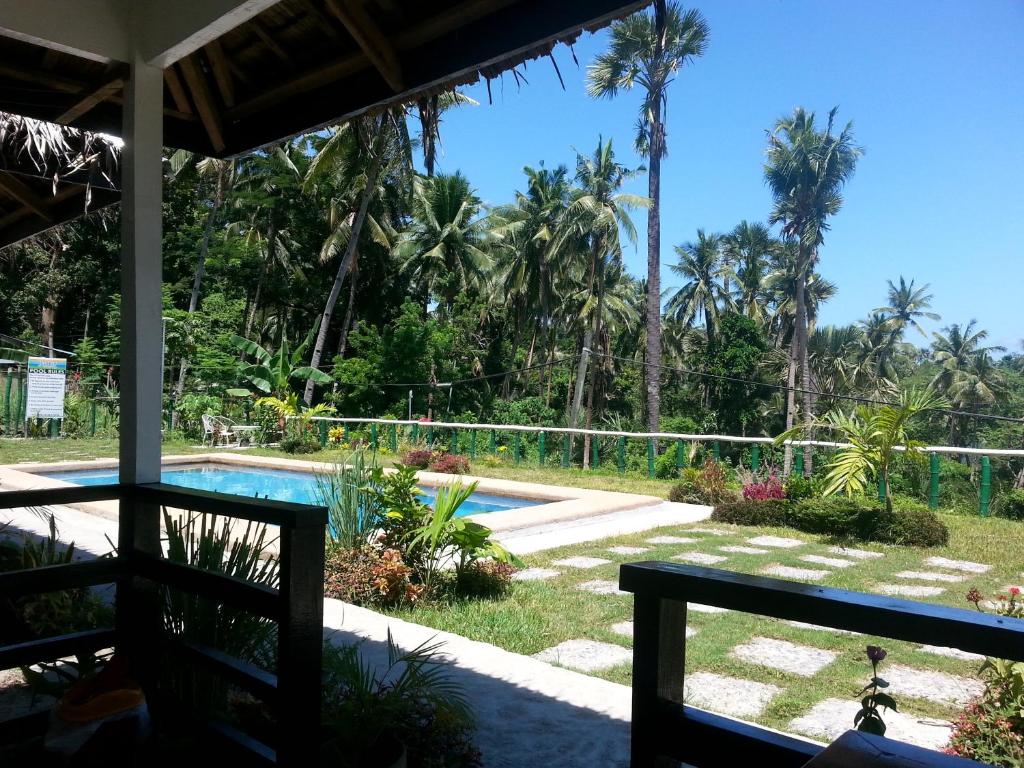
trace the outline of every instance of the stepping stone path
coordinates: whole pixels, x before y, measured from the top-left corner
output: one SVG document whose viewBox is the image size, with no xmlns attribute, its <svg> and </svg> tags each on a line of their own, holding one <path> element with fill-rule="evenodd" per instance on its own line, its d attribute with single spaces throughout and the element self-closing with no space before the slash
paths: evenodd
<svg viewBox="0 0 1024 768">
<path fill-rule="evenodd" d="M 699 613 L 712 614 L 717 614 L 728 613 L 729 609 L 704 604 L 694 603 L 688 603 L 688 610 L 694 611 Z"/>
<path fill-rule="evenodd" d="M 672 544 L 684 544 L 695 543 L 699 541 L 699 539 L 675 536 L 657 536 L 646 540 L 647 543 L 659 545 Z"/>
<path fill-rule="evenodd" d="M 762 574 L 791 579 L 819 580 L 824 578 L 829 575 L 832 571 L 809 569 L 780 565 L 771 565 L 761 570 Z"/>
<path fill-rule="evenodd" d="M 861 633 L 803 622 L 791 620 L 783 621 L 788 625 L 796 628 L 826 632 L 834 634 L 853 636 L 861 636 Z"/>
<path fill-rule="evenodd" d="M 630 620 L 615 623 L 611 627 L 611 631 L 622 636 L 634 637 L 634 622 Z M 690 638 L 697 634 L 697 630 L 689 626 L 685 627 L 685 634 L 686 638 Z"/>
<path fill-rule="evenodd" d="M 747 539 L 747 543 L 757 546 L 762 546 L 778 548 L 793 548 L 801 546 L 806 542 L 798 539 L 772 536 L 761 536 Z"/>
<path fill-rule="evenodd" d="M 810 677 L 833 662 L 839 654 L 834 652 L 808 646 L 804 646 L 786 641 L 762 637 L 755 637 L 749 643 L 734 647 L 729 655 L 749 663 L 764 666 L 804 677 Z"/>
<path fill-rule="evenodd" d="M 915 597 L 932 597 L 937 596 L 945 592 L 945 588 L 932 586 L 897 584 L 879 584 L 874 587 L 873 591 L 883 594 L 892 596 Z"/>
<path fill-rule="evenodd" d="M 735 717 L 750 718 L 758 716 L 776 695 L 783 691 L 779 686 L 705 672 L 698 672 L 686 677 L 684 681 L 684 701 L 690 705 Z"/>
<path fill-rule="evenodd" d="M 926 571 L 922 572 L 916 571 L 900 571 L 894 575 L 899 578 L 929 581 L 952 582 L 961 582 L 967 577 L 962 575 Z"/>
<path fill-rule="evenodd" d="M 843 546 L 833 546 L 828 549 L 831 553 L 860 560 L 874 559 L 884 557 L 883 553 L 876 552 L 865 550 L 842 547 Z"/>
<path fill-rule="evenodd" d="M 835 698 L 830 698 L 819 702 L 803 715 L 792 720 L 788 725 L 788 729 L 813 737 L 825 740 L 834 740 L 853 727 L 853 718 L 860 708 L 860 701 Z M 885 710 L 882 715 L 887 726 L 886 737 L 930 749 L 941 749 L 948 741 L 951 729 L 948 723 Z"/>
<path fill-rule="evenodd" d="M 637 555 L 649 551 L 649 548 L 645 547 L 631 546 L 614 546 L 607 549 L 608 552 L 620 555 Z"/>
<path fill-rule="evenodd" d="M 800 561 L 837 568 L 845 568 L 858 564 L 854 561 L 839 558 L 834 558 L 817 555 L 804 555 L 799 557 Z"/>
<path fill-rule="evenodd" d="M 760 548 L 737 545 L 735 546 L 725 546 L 719 547 L 720 551 L 732 553 L 756 555 L 767 554 L 770 550 Z"/>
<path fill-rule="evenodd" d="M 713 565 L 729 559 L 724 556 L 714 555 L 698 552 L 685 552 L 673 556 L 672 559 L 685 561 L 705 565 Z"/>
<path fill-rule="evenodd" d="M 619 645 L 584 639 L 571 639 L 535 654 L 533 658 L 584 672 L 589 672 L 601 670 L 632 661 L 632 651 Z"/>
<path fill-rule="evenodd" d="M 988 572 L 992 566 L 985 564 L 968 561 L 964 561 L 948 559 L 943 557 L 934 556 L 926 559 L 925 563 L 931 566 L 966 572 L 976 574 L 982 574 Z"/>
<path fill-rule="evenodd" d="M 512 577 L 513 580 L 520 581 L 546 580 L 561 575 L 561 571 L 545 568 L 535 567 L 518 571 Z"/>
<path fill-rule="evenodd" d="M 593 580 L 576 585 L 578 589 L 601 595 L 625 595 L 630 593 L 618 589 L 618 583 L 606 580 Z"/>
<path fill-rule="evenodd" d="M 552 561 L 552 565 L 583 569 L 587 569 L 611 563 L 609 559 L 581 556 L 576 556 Z"/>
<path fill-rule="evenodd" d="M 881 670 L 882 677 L 890 683 L 889 692 L 893 694 L 925 699 L 938 703 L 962 706 L 975 696 L 980 695 L 984 690 L 984 683 L 979 680 L 961 677 L 941 672 L 919 670 L 899 665 L 892 665 Z"/>
<path fill-rule="evenodd" d="M 982 661 L 986 658 L 984 655 L 968 652 L 955 648 L 928 645 L 924 645 L 918 648 L 919 651 L 935 655 L 947 657 L 965 661 Z"/>
<path fill-rule="evenodd" d="M 698 527 L 685 529 L 688 533 L 700 533 L 718 536 L 729 535 L 730 532 L 722 529 L 714 528 L 707 528 Z"/>
</svg>

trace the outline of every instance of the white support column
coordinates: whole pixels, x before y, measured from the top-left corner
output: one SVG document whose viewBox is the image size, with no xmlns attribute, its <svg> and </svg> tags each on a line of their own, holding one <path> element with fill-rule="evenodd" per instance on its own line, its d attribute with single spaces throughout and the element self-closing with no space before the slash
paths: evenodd
<svg viewBox="0 0 1024 768">
<path fill-rule="evenodd" d="M 163 88 L 163 70 L 147 65 L 137 56 L 130 66 L 130 76 L 124 91 L 124 110 L 122 168 L 121 348 L 120 439 L 120 481 L 130 483 L 160 482 L 162 396 L 161 293 L 162 265 L 161 240 Z"/>
</svg>

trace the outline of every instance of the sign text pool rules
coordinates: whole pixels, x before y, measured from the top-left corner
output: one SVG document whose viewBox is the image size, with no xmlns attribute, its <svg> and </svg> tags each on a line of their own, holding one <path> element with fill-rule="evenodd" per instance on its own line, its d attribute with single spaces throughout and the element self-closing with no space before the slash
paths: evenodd
<svg viewBox="0 0 1024 768">
<path fill-rule="evenodd" d="M 29 357 L 27 370 L 28 376 L 25 415 L 27 419 L 63 419 L 67 361 L 61 358 Z"/>
</svg>

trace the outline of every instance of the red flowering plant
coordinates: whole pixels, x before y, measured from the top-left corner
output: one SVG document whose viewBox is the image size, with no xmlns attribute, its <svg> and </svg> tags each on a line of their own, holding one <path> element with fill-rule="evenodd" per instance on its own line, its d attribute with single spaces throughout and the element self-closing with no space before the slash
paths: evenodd
<svg viewBox="0 0 1024 768">
<path fill-rule="evenodd" d="M 854 717 L 854 724 L 858 731 L 863 731 L 881 736 L 885 734 L 886 726 L 880 712 L 880 708 L 898 711 L 896 701 L 882 689 L 889 687 L 889 683 L 879 676 L 878 672 L 880 663 L 887 657 L 887 653 L 882 647 L 870 645 L 866 648 L 866 655 L 872 666 L 872 677 L 868 684 L 859 693 L 863 696 L 861 708 Z"/>
<path fill-rule="evenodd" d="M 756 479 L 744 483 L 742 493 L 744 499 L 755 501 L 777 500 L 786 498 L 786 491 L 783 484 L 777 475 L 773 472 L 768 478 L 762 481 Z"/>
</svg>

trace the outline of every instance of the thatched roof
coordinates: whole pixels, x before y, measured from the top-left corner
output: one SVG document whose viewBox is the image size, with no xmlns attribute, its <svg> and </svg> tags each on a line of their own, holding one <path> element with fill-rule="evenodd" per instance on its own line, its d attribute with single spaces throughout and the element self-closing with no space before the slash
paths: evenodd
<svg viewBox="0 0 1024 768">
<path fill-rule="evenodd" d="M 114 138 L 7 113 L 0 112 L 0 248 L 87 212 L 118 201 L 118 166 L 121 142 Z"/>
<path fill-rule="evenodd" d="M 165 69 L 165 144 L 211 156 L 226 157 L 394 103 L 405 102 L 482 77 L 494 77 L 528 59 L 548 55 L 554 45 L 574 41 L 581 30 L 601 27 L 648 4 L 647 0 L 321 0 L 281 0 Z M 121 65 L 90 60 L 11 37 L 0 37 L 0 109 L 88 130 L 117 135 L 121 129 L 121 101 L 126 69 Z"/>
</svg>

